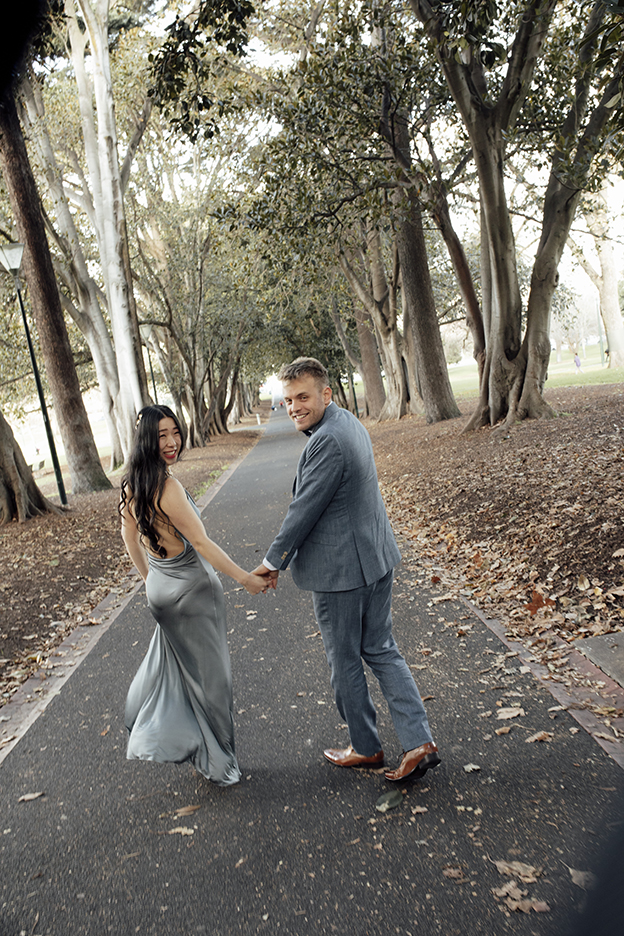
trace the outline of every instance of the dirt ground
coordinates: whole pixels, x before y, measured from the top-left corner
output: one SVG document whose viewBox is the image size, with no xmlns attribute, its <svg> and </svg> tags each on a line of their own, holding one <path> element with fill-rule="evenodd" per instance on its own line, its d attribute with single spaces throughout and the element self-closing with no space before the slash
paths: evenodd
<svg viewBox="0 0 624 936">
<path fill-rule="evenodd" d="M 622 509 L 622 469 L 624 462 L 624 385 L 559 389 L 545 394 L 559 414 L 555 420 L 523 422 L 503 437 L 488 429 L 462 435 L 475 401 L 460 402 L 461 418 L 429 426 L 422 417 L 407 417 L 397 422 L 367 425 L 373 440 L 381 487 L 405 557 L 432 583 L 466 596 L 536 652 L 551 648 L 554 640 L 567 640 L 624 629 L 624 517 Z M 122 547 L 117 510 L 119 476 L 112 491 L 70 498 L 70 509 L 61 516 L 52 515 L 0 528 L 0 706 L 76 625 L 88 622 L 93 608 L 126 577 L 130 564 Z M 186 454 L 175 475 L 198 497 L 218 475 L 255 445 L 260 433 L 254 416 L 243 428 Z M 53 476 L 38 481 L 45 494 L 54 493 Z M 551 670 L 565 664 L 551 659 Z M 268 415 L 268 404 L 263 404 L 262 419 Z M 562 682 L 570 678 L 562 669 Z"/>
</svg>

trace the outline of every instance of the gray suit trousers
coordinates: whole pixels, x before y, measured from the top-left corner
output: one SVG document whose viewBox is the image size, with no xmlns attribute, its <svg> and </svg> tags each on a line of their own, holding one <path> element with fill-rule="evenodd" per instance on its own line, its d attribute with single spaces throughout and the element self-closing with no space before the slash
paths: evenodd
<svg viewBox="0 0 624 936">
<path fill-rule="evenodd" d="M 372 756 L 382 748 L 376 726 L 376 711 L 369 692 L 362 661 L 366 662 L 377 679 L 388 705 L 396 732 L 404 751 L 411 750 L 433 740 L 423 703 L 411 673 L 393 638 L 391 608 L 393 574 L 392 570 L 378 581 L 349 591 L 329 592 L 313 592 L 313 604 L 331 672 L 331 681 L 338 710 L 348 727 L 352 746 L 361 756 Z"/>
</svg>

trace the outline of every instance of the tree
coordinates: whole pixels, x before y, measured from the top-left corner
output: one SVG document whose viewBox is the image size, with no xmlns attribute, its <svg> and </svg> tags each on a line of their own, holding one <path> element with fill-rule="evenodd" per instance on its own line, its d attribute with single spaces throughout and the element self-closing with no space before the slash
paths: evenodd
<svg viewBox="0 0 624 936">
<path fill-rule="evenodd" d="M 15 520 L 21 522 L 47 512 L 60 513 L 60 509 L 44 497 L 34 481 L 31 469 L 27 465 L 20 448 L 15 439 L 10 426 L 0 410 L 0 526 Z"/>
<path fill-rule="evenodd" d="M 605 17 L 605 5 L 573 2 L 558 4 L 557 0 L 523 0 L 500 11 L 492 0 L 442 4 L 425 0 L 409 0 L 429 38 L 469 138 L 478 175 L 482 218 L 482 296 L 486 351 L 479 406 L 470 423 L 471 428 L 505 419 L 506 425 L 518 418 L 551 415 L 552 411 L 542 396 L 550 354 L 549 319 L 558 266 L 583 188 L 589 183 L 596 155 L 604 141 L 612 114 L 612 103 L 623 74 L 622 39 L 618 38 L 615 55 L 607 62 L 596 64 L 597 33 Z M 552 106 L 548 131 L 551 135 L 553 117 L 557 122 L 555 139 L 551 147 L 550 173 L 543 201 L 542 232 L 533 269 L 524 336 L 522 332 L 522 307 L 517 275 L 515 247 L 505 188 L 505 170 L 508 145 L 522 127 L 532 129 L 544 146 L 545 100 Z M 559 30 L 553 30 L 553 16 L 558 5 L 564 9 Z M 537 68 L 546 47 L 548 54 L 548 69 Z"/>
<path fill-rule="evenodd" d="M 593 240 L 598 263 L 595 267 L 586 252 L 575 246 L 574 255 L 599 293 L 600 311 L 605 329 L 607 345 L 609 352 L 609 367 L 624 367 L 624 322 L 620 308 L 618 292 L 618 253 L 614 240 L 609 236 L 610 224 L 607 195 L 606 189 L 586 201 L 584 216 L 589 232 Z"/>
<path fill-rule="evenodd" d="M 56 157 L 48 127 L 41 86 L 35 75 L 31 73 L 24 76 L 20 85 L 20 91 L 23 102 L 23 120 L 38 151 L 54 213 L 54 219 L 46 212 L 44 216 L 48 233 L 58 252 L 53 259 L 57 276 L 65 288 L 61 292 L 61 301 L 65 311 L 69 314 L 86 339 L 93 359 L 102 400 L 102 409 L 107 426 L 111 445 L 111 470 L 123 463 L 123 451 L 116 419 L 115 405 L 119 395 L 120 383 L 114 347 L 110 337 L 103 310 L 106 306 L 106 299 L 90 270 L 89 258 L 85 254 L 82 237 L 77 226 L 76 212 L 72 210 L 63 175 L 63 170 Z"/>
<path fill-rule="evenodd" d="M 219 124 L 212 110 L 216 105 L 217 117 L 221 117 L 226 107 L 224 99 L 213 93 L 214 77 L 221 72 L 225 55 L 237 57 L 244 55 L 248 39 L 247 23 L 256 10 L 250 0 L 200 0 L 190 12 L 180 15 L 166 29 L 167 37 L 158 51 L 150 56 L 154 81 L 149 94 L 170 121 L 173 128 L 193 141 L 201 137 L 210 138 L 219 132 Z"/>
<path fill-rule="evenodd" d="M 224 178 L 229 172 L 230 154 L 244 144 L 239 126 L 224 127 L 221 135 L 209 144 L 202 138 L 193 144 L 183 141 L 174 153 L 166 136 L 164 121 L 157 115 L 137 161 L 139 172 L 128 190 L 136 244 L 135 278 L 143 322 L 152 326 L 149 346 L 156 352 L 175 400 L 189 413 L 188 446 L 202 446 L 212 434 L 227 432 L 227 419 L 235 398 L 246 334 L 253 331 L 256 316 L 253 274 L 235 235 L 228 236 L 227 226 L 216 217 L 224 199 Z"/>
<path fill-rule="evenodd" d="M 136 413 L 148 400 L 147 383 L 141 353 L 141 344 L 132 287 L 124 206 L 124 178 L 120 164 L 109 51 L 109 0 L 64 0 L 71 56 L 77 84 L 85 155 L 90 188 L 85 183 L 82 194 L 85 203 L 89 206 L 98 244 L 120 380 L 117 404 L 117 420 L 121 444 L 126 458 L 131 448 Z M 85 54 L 88 46 L 91 56 L 90 73 L 85 66 Z"/>
<path fill-rule="evenodd" d="M 390 28 L 370 46 L 370 33 L 381 33 L 376 3 L 366 3 L 354 13 L 345 5 L 329 9 L 318 37 L 308 27 L 303 67 L 277 72 L 258 90 L 257 101 L 282 131 L 271 134 L 260 157 L 262 185 L 254 218 L 265 229 L 275 228 L 283 238 L 316 225 L 322 233 L 319 237 L 334 245 L 340 266 L 358 304 L 363 306 L 373 322 L 386 379 L 386 397 L 380 414 L 382 418 L 399 418 L 410 410 L 424 409 L 430 421 L 459 415 L 450 389 L 429 276 L 420 205 L 415 189 L 395 155 L 398 150 L 410 163 L 401 85 L 408 81 L 398 67 L 387 63 L 395 54 Z M 309 22 L 320 21 L 322 3 L 316 4 Z"/>
<path fill-rule="evenodd" d="M 0 163 L 8 190 L 19 238 L 25 245 L 23 263 L 31 303 L 44 355 L 45 363 L 71 476 L 73 494 L 108 488 L 112 485 L 102 469 L 84 404 L 64 320 L 42 217 L 38 193 L 28 158 L 11 90 L 5 92 L 0 102 Z"/>
</svg>

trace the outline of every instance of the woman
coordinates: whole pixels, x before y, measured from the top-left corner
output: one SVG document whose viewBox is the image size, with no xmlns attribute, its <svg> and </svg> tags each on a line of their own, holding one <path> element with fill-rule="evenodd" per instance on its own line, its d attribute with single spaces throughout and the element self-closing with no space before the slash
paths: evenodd
<svg viewBox="0 0 624 936">
<path fill-rule="evenodd" d="M 170 472 L 184 446 L 184 433 L 170 407 L 149 405 L 139 412 L 133 449 L 121 488 L 122 537 L 129 555 L 146 584 L 147 603 L 158 624 L 150 645 L 127 696 L 125 722 L 130 733 L 127 757 L 164 762 L 190 761 L 200 773 L 223 787 L 238 782 L 240 773 L 235 754 L 232 708 L 232 684 L 227 640 L 223 589 L 214 569 L 231 576 L 252 595 L 266 591 L 268 583 L 260 576 L 245 572 L 207 536 L 196 504 Z"/>
</svg>

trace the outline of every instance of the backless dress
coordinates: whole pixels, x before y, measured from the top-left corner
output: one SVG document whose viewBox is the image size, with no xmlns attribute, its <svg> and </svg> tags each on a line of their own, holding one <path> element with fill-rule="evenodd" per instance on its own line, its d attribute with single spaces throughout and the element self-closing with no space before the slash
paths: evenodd
<svg viewBox="0 0 624 936">
<path fill-rule="evenodd" d="M 240 774 L 235 752 L 232 706 L 232 678 L 226 632 L 225 604 L 222 585 L 211 565 L 178 533 L 185 547 L 178 556 L 162 559 L 148 553 L 149 570 L 146 582 L 147 603 L 157 623 L 147 652 L 130 686 L 125 707 L 125 723 L 129 733 L 127 758 L 178 763 L 190 761 L 197 771 L 218 785 L 225 786 L 239 782 Z M 187 494 L 199 517 L 199 510 Z"/>
</svg>

